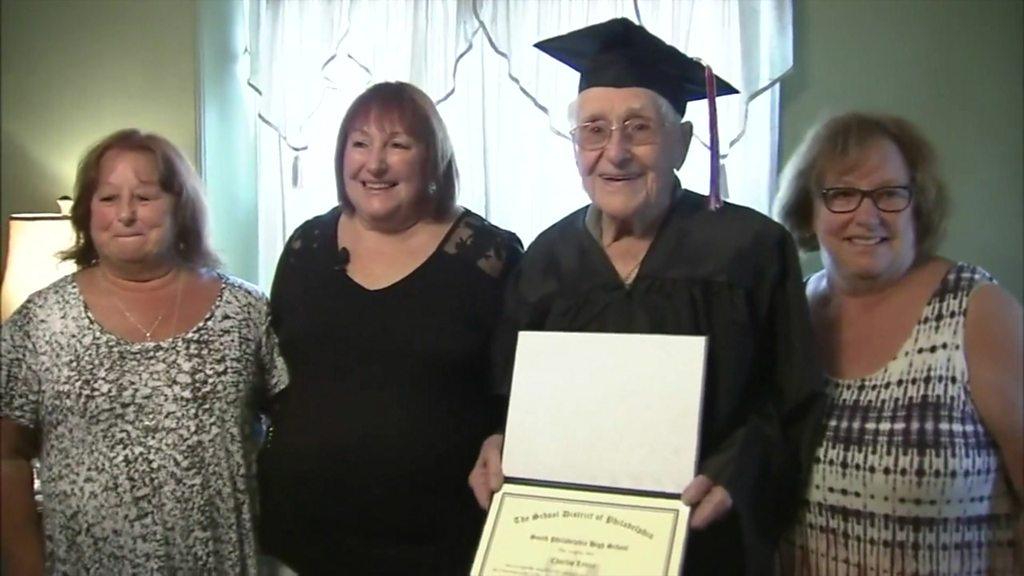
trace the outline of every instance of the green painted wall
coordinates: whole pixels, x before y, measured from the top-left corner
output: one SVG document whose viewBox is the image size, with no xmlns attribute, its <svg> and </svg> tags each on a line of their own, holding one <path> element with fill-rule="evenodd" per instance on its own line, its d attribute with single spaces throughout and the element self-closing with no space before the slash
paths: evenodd
<svg viewBox="0 0 1024 576">
<path fill-rule="evenodd" d="M 55 197 L 71 193 L 78 160 L 88 146 L 116 129 L 131 126 L 163 134 L 178 145 L 192 161 L 197 151 L 195 3 L 173 0 L 1 0 L 0 5 L 0 89 L 2 140 L 0 147 L 0 198 L 5 240 L 7 215 L 16 212 L 56 212 Z"/>
<path fill-rule="evenodd" d="M 247 110 L 237 69 L 245 34 L 240 1 L 209 0 L 0 0 L 0 100 L 2 107 L 2 186 L 0 192 L 5 240 L 7 215 L 18 212 L 54 212 L 56 196 L 71 194 L 77 163 L 87 147 L 112 131 L 129 126 L 160 133 L 178 145 L 202 173 L 206 182 L 212 244 L 230 272 L 254 282 L 257 276 L 256 253 L 255 150 L 253 145 L 251 111 Z"/>
<path fill-rule="evenodd" d="M 919 125 L 936 147 L 953 200 L 953 211 L 942 253 L 950 258 L 971 261 L 988 269 L 1020 300 L 1024 289 L 1024 122 L 1022 116 L 1024 69 L 1024 2 L 1013 0 L 986 1 L 944 0 L 810 0 L 794 2 L 794 70 L 782 81 L 782 160 L 788 159 L 806 130 L 826 115 L 856 108 L 880 110 L 902 115 Z M 820 260 L 813 255 L 803 259 L 807 272 L 820 268 Z"/>
<path fill-rule="evenodd" d="M 241 0 L 202 0 L 197 5 L 197 26 L 199 85 L 200 150 L 199 154 L 208 193 L 207 198 L 210 211 L 212 244 L 224 263 L 225 270 L 255 284 L 258 280 L 258 257 L 257 253 L 258 219 L 256 185 L 255 105 L 245 84 L 247 69 L 242 65 L 248 58 L 243 54 L 248 34 Z"/>
</svg>

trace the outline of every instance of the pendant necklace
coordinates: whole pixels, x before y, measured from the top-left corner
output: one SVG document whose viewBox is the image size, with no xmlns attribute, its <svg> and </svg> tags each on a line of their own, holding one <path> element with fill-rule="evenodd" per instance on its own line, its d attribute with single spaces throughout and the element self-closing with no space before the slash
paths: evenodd
<svg viewBox="0 0 1024 576">
<path fill-rule="evenodd" d="M 115 295 L 114 301 L 117 306 L 124 315 L 145 337 L 145 342 L 152 342 L 152 334 L 164 318 L 166 314 L 171 308 L 170 304 L 159 314 L 148 330 L 142 326 L 120 301 Z M 174 302 L 175 319 L 174 324 L 176 325 L 181 296 L 183 281 L 183 273 L 179 271 L 178 274 L 176 294 Z M 113 288 L 117 288 L 110 279 L 106 271 L 101 268 L 99 269 L 106 283 Z M 175 327 L 176 326 L 172 326 L 172 333 Z"/>
<path fill-rule="evenodd" d="M 626 287 L 629 287 L 635 279 L 638 273 L 639 268 L 643 260 L 642 256 L 631 269 L 625 274 L 621 276 L 621 278 Z"/>
</svg>

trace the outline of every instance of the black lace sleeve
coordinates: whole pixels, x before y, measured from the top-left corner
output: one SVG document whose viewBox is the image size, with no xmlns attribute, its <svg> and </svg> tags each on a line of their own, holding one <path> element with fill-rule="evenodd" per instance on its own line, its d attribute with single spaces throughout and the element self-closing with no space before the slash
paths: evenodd
<svg viewBox="0 0 1024 576">
<path fill-rule="evenodd" d="M 522 257 L 523 249 L 521 241 L 514 233 L 498 228 L 478 215 L 467 210 L 457 224 L 444 246 L 445 251 L 474 264 L 488 275 L 504 282 Z"/>
</svg>

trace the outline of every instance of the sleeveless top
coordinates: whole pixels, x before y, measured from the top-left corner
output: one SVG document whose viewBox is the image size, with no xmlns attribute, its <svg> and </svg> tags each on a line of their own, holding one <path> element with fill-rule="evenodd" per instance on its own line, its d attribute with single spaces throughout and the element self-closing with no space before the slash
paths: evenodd
<svg viewBox="0 0 1024 576">
<path fill-rule="evenodd" d="M 925 306 L 919 321 L 893 360 L 872 375 L 857 379 L 828 379 L 833 393 L 829 407 L 825 436 L 816 453 L 805 507 L 794 531 L 797 574 L 830 575 L 946 574 L 959 576 L 1012 573 L 1015 514 L 1012 492 L 996 443 L 985 428 L 970 397 L 968 370 L 964 350 L 964 322 L 970 295 L 975 287 L 995 281 L 986 271 L 961 262 L 951 268 Z"/>
</svg>

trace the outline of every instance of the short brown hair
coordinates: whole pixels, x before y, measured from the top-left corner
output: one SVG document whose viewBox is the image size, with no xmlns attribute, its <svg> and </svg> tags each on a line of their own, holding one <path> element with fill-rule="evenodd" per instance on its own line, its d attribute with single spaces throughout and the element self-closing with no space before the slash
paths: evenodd
<svg viewBox="0 0 1024 576">
<path fill-rule="evenodd" d="M 384 82 L 373 85 L 355 99 L 346 113 L 339 129 L 335 157 L 336 182 L 339 202 L 344 209 L 350 211 L 354 209 L 345 189 L 344 166 L 344 154 L 348 137 L 356 122 L 363 121 L 375 116 L 394 120 L 412 137 L 427 148 L 427 180 L 434 185 L 433 214 L 437 216 L 448 213 L 455 205 L 458 175 L 452 145 L 445 126 L 434 104 L 426 94 L 411 84 L 400 82 Z"/>
<path fill-rule="evenodd" d="M 815 196 L 821 188 L 824 174 L 828 169 L 856 157 L 864 148 L 880 138 L 888 139 L 898 148 L 910 172 L 914 194 L 912 206 L 917 244 L 916 248 L 917 258 L 933 255 L 944 233 L 949 203 L 946 185 L 938 173 L 936 153 L 931 145 L 914 125 L 905 119 L 891 115 L 861 112 L 850 112 L 829 118 L 808 133 L 781 173 L 775 215 L 792 233 L 801 249 L 814 252 L 820 248 L 813 226 L 813 209 Z"/>
<path fill-rule="evenodd" d="M 71 211 L 71 221 L 76 234 L 76 243 L 61 255 L 66 260 L 73 260 L 81 269 L 95 264 L 99 256 L 90 234 L 91 201 L 98 188 L 99 168 L 104 155 L 111 150 L 148 152 L 152 155 L 156 164 L 160 189 L 175 197 L 174 210 L 175 236 L 173 245 L 178 257 L 187 265 L 198 268 L 202 267 L 217 268 L 221 263 L 210 248 L 206 226 L 206 211 L 200 178 L 183 154 L 170 141 L 156 134 L 142 132 L 136 129 L 123 129 L 109 135 L 90 148 L 79 163 L 75 185 L 75 197 Z"/>
</svg>

